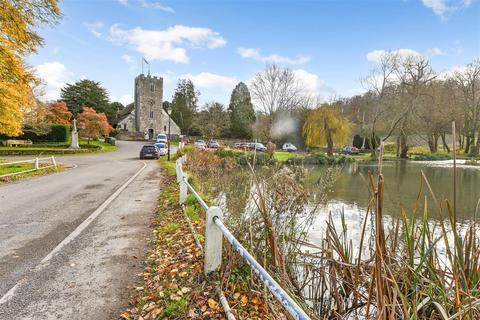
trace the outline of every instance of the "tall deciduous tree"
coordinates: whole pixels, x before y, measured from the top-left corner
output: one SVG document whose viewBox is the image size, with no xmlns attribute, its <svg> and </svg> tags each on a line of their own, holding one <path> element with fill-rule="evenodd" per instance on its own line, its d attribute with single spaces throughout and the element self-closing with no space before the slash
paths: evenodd
<svg viewBox="0 0 480 320">
<path fill-rule="evenodd" d="M 221 103 L 215 102 L 210 102 L 205 105 L 205 109 L 198 114 L 199 127 L 203 135 L 209 139 L 224 136 L 229 129 L 230 125 L 229 116 L 224 107 Z"/>
<path fill-rule="evenodd" d="M 51 123 L 56 124 L 70 125 L 72 116 L 72 114 L 68 109 L 66 104 L 67 103 L 59 101 L 61 102 L 53 102 L 47 105 L 47 113 L 46 118 L 47 122 Z"/>
<path fill-rule="evenodd" d="M 466 65 L 463 69 L 455 71 L 451 79 L 455 82 L 459 92 L 458 98 L 463 110 L 465 122 L 465 126 L 464 133 L 466 137 L 465 148 L 465 152 L 475 156 L 479 154 L 480 148 L 480 59 L 477 59 Z M 475 137 L 477 138 L 475 144 Z"/>
<path fill-rule="evenodd" d="M 334 145 L 340 145 L 346 142 L 350 134 L 350 129 L 351 127 L 350 122 L 337 111 L 334 106 L 325 104 L 310 112 L 307 117 L 304 126 L 304 132 L 306 145 L 310 147 L 322 147 L 327 145 L 327 152 L 330 156 L 333 154 Z"/>
<path fill-rule="evenodd" d="M 190 129 L 192 126 L 194 119 L 196 113 L 198 108 L 198 98 L 200 94 L 197 90 L 196 92 L 193 82 L 189 79 L 180 79 L 177 84 L 177 88 L 175 90 L 171 104 L 172 110 L 172 118 L 179 126 L 182 132 L 188 134 Z"/>
<path fill-rule="evenodd" d="M 291 69 L 284 69 L 274 64 L 268 66 L 261 72 L 257 73 L 249 86 L 255 103 L 263 114 L 267 116 L 267 129 L 271 133 L 271 129 L 274 124 L 276 119 L 281 113 L 283 117 L 292 115 L 292 112 L 311 103 L 311 98 L 307 93 L 305 85 L 295 74 Z M 270 138 L 273 136 L 270 134 Z"/>
<path fill-rule="evenodd" d="M 101 86 L 99 82 L 91 81 L 93 80 L 84 79 L 72 84 L 68 84 L 63 88 L 61 90 L 61 100 L 65 102 L 69 110 L 74 114 L 81 112 L 83 106 L 88 106 L 99 113 L 105 113 L 110 122 L 115 119 L 117 110 L 114 106 L 110 104 L 107 90 Z"/>
<path fill-rule="evenodd" d="M 39 136 L 44 135 L 49 133 L 51 129 L 49 124 L 46 120 L 48 113 L 48 109 L 46 105 L 39 100 L 35 99 L 32 105 L 24 109 L 23 130 L 25 132 L 30 132 L 34 133 Z"/>
<path fill-rule="evenodd" d="M 228 109 L 230 117 L 230 132 L 233 137 L 242 138 L 247 138 L 247 139 L 252 137 L 252 126 L 255 122 L 256 118 L 255 113 L 251 99 L 250 93 L 246 85 L 241 81 L 234 89 L 231 95 L 229 107 Z"/>
<path fill-rule="evenodd" d="M 107 136 L 111 132 L 112 128 L 108 121 L 107 116 L 103 113 L 98 113 L 92 108 L 84 106 L 81 113 L 78 114 L 79 133 L 81 137 L 89 139 L 88 140 L 90 143 L 90 139 L 94 139 L 98 138 L 102 136 Z"/>
<path fill-rule="evenodd" d="M 30 107 L 35 103 L 32 92 L 31 85 L 38 82 L 24 61 L 25 57 L 32 53 L 36 52 L 37 48 L 43 44 L 43 40 L 38 33 L 38 26 L 56 23 L 60 17 L 60 11 L 57 4 L 57 0 L 0 0 L 0 134 L 16 136 L 21 134 L 24 109 Z"/>
</svg>

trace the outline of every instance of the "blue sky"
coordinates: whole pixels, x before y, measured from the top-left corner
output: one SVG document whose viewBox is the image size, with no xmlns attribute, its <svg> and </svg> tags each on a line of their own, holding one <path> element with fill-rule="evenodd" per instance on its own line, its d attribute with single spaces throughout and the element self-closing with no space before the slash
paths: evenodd
<svg viewBox="0 0 480 320">
<path fill-rule="evenodd" d="M 428 56 L 435 70 L 442 71 L 457 67 L 480 57 L 480 0 L 402 0 L 244 1 L 100 0 L 66 1 L 60 3 L 64 17 L 59 25 L 41 30 L 46 45 L 28 59 L 45 82 L 43 100 L 56 99 L 62 86 L 83 78 L 99 81 L 109 92 L 111 99 L 127 103 L 133 101 L 133 78 L 141 72 L 141 60 L 144 56 L 151 62 L 151 73 L 165 78 L 164 100 L 170 100 L 178 78 L 190 77 L 201 93 L 200 104 L 213 100 L 228 104 L 230 93 L 237 82 L 249 80 L 267 64 L 273 62 L 292 69 L 305 83 L 310 91 L 326 99 L 332 96 L 349 96 L 362 91 L 359 79 L 375 66 L 375 55 L 383 50 L 400 50 L 408 54 L 414 52 Z"/>
</svg>

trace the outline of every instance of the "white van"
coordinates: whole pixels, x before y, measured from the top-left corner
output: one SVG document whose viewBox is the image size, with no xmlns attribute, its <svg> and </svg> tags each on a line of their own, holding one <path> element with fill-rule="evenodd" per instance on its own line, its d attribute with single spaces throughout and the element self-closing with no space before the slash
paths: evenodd
<svg viewBox="0 0 480 320">
<path fill-rule="evenodd" d="M 168 139 L 167 140 L 167 135 L 165 134 L 158 134 L 157 137 L 156 142 L 159 143 L 167 143 Z"/>
</svg>

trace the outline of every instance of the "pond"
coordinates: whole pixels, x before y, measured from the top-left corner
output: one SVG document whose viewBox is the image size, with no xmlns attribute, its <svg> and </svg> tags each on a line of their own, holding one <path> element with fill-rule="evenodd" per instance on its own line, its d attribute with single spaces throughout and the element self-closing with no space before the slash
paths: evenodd
<svg viewBox="0 0 480 320">
<path fill-rule="evenodd" d="M 433 162 L 389 161 L 384 163 L 383 170 L 385 186 L 384 212 L 388 215 L 400 218 L 402 206 L 408 213 L 413 210 L 419 192 L 421 192 L 421 204 L 426 194 L 429 205 L 429 215 L 433 218 L 436 211 L 434 206 L 434 202 L 421 174 L 423 171 L 436 197 L 440 201 L 448 199 L 452 206 L 453 192 L 453 170 L 451 166 Z M 367 192 L 369 188 L 368 177 L 369 171 L 374 173 L 378 170 L 376 164 L 368 162 L 368 163 L 351 164 L 344 167 L 333 186 L 328 196 L 330 203 L 343 204 L 347 208 L 353 207 L 363 210 L 367 208 L 370 198 Z M 470 220 L 479 209 L 477 205 L 480 198 L 480 167 L 474 167 L 458 166 L 457 171 L 457 215 L 459 220 Z M 312 173 L 318 170 L 322 168 L 312 169 Z"/>
<path fill-rule="evenodd" d="M 423 171 L 438 201 L 448 200 L 453 207 L 453 166 L 442 162 L 388 161 L 383 163 L 383 172 L 385 180 L 384 193 L 384 211 L 386 224 L 394 219 L 401 218 L 401 211 L 403 207 L 408 216 L 412 215 L 418 195 L 420 195 L 416 217 L 420 218 L 423 214 L 424 202 L 426 196 L 428 209 L 428 216 L 430 220 L 439 219 L 440 215 L 429 190 L 421 173 Z M 378 168 L 374 162 L 363 162 L 344 166 L 328 194 L 327 205 L 320 209 L 310 230 L 309 240 L 317 244 L 323 236 L 324 228 L 330 212 L 332 215 L 336 226 L 340 227 L 340 217 L 342 212 L 349 228 L 350 236 L 354 239 L 359 238 L 362 222 L 365 216 L 371 196 L 369 192 L 370 188 L 368 180 L 369 172 L 376 173 Z M 480 215 L 480 167 L 470 166 L 458 166 L 457 171 L 457 217 L 460 222 L 466 222 Z M 322 174 L 325 169 L 321 167 L 310 168 L 311 179 Z M 445 218 L 448 211 L 444 210 L 441 218 Z"/>
<path fill-rule="evenodd" d="M 448 216 L 446 209 L 440 215 L 429 190 L 421 175 L 423 171 L 438 201 L 444 205 L 447 198 L 452 206 L 453 190 L 453 170 L 452 165 L 441 161 L 428 162 L 400 161 L 385 161 L 383 165 L 383 172 L 385 180 L 384 205 L 385 224 L 390 224 L 393 220 L 401 218 L 401 211 L 404 207 L 407 217 L 411 216 L 419 195 L 419 206 L 415 217 L 421 218 L 426 196 L 428 207 L 428 219 L 433 220 L 444 219 Z M 376 163 L 366 161 L 347 164 L 342 167 L 338 167 L 334 182 L 327 194 L 326 202 L 317 207 L 318 203 L 315 198 L 311 199 L 306 211 L 316 207 L 315 218 L 309 231 L 309 238 L 311 242 L 318 244 L 323 237 L 329 214 L 331 212 L 335 226 L 341 228 L 341 216 L 343 212 L 350 236 L 354 239 L 358 238 L 361 232 L 361 228 L 371 197 L 369 182 L 369 171 L 375 174 L 378 169 Z M 480 216 L 480 167 L 460 165 L 457 168 L 457 215 L 459 222 L 467 222 L 475 216 Z M 223 194 L 223 203 L 216 203 L 228 212 L 241 215 L 246 210 L 250 192 L 250 174 L 248 168 L 242 168 L 222 179 L 216 180 L 210 183 L 215 191 Z M 319 187 L 314 183 L 330 168 L 326 166 L 312 166 L 307 168 L 305 186 L 313 190 Z M 279 169 L 270 169 L 257 170 L 266 178 Z M 367 229 L 372 228 L 372 224 L 368 222 Z"/>
</svg>

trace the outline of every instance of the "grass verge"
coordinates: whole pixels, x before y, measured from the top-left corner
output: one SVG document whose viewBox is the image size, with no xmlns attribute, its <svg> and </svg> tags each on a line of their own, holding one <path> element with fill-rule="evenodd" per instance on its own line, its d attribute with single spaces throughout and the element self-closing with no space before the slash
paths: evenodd
<svg viewBox="0 0 480 320">
<path fill-rule="evenodd" d="M 118 146 L 114 146 L 102 141 L 91 140 L 89 144 L 87 140 L 80 140 L 79 143 L 82 148 L 78 150 L 68 149 L 69 144 L 61 143 L 35 144 L 36 145 L 21 147 L 0 147 L 0 156 L 52 156 L 77 155 L 108 152 L 117 150 Z"/>
<path fill-rule="evenodd" d="M 121 319 L 189 319 L 193 318 L 214 319 L 224 319 L 223 312 L 216 297 L 215 290 L 212 282 L 207 282 L 203 274 L 203 254 L 196 244 L 181 206 L 178 203 L 178 187 L 174 178 L 175 170 L 173 161 L 169 162 L 162 157 L 160 163 L 165 173 L 165 185 L 159 199 L 159 204 L 153 234 L 153 239 L 150 250 L 146 258 L 147 266 L 142 275 L 143 281 L 143 286 L 136 288 L 136 292 L 130 308 L 121 314 Z M 204 223 L 199 219 L 193 224 L 199 228 Z"/>
<path fill-rule="evenodd" d="M 63 171 L 65 169 L 63 165 L 57 164 L 57 166 L 24 173 L 6 177 L 0 177 L 0 184 L 5 183 L 22 180 L 31 177 L 37 176 L 41 176 L 49 174 Z M 0 175 L 18 172 L 33 169 L 33 163 L 23 163 L 19 164 L 4 166 L 0 166 Z M 50 165 L 48 164 L 40 164 L 40 167 Z"/>
</svg>

